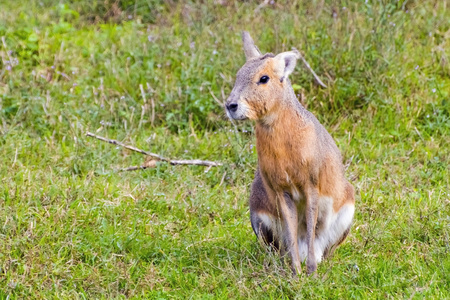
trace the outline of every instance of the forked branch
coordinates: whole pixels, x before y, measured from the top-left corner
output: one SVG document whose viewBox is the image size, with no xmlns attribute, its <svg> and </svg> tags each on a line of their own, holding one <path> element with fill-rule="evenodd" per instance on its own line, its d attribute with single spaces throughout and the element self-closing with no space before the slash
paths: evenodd
<svg viewBox="0 0 450 300">
<path fill-rule="evenodd" d="M 133 146 L 124 144 L 116 140 L 110 139 L 100 136 L 94 134 L 90 132 L 86 132 L 86 136 L 92 137 L 105 142 L 125 148 L 151 157 L 157 160 L 166 162 L 172 165 L 199 165 L 203 166 L 212 167 L 221 166 L 222 163 L 204 160 L 173 160 L 154 153 L 148 152 L 140 149 Z M 142 167 L 131 167 L 129 170 L 144 169 L 146 168 L 141 166 Z M 128 171 L 128 168 L 127 169 L 123 169 L 123 171 Z"/>
</svg>

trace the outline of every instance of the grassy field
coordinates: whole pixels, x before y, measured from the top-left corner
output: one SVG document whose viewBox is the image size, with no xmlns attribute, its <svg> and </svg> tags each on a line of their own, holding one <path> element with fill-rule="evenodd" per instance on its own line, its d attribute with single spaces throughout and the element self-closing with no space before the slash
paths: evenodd
<svg viewBox="0 0 450 300">
<path fill-rule="evenodd" d="M 0 299 L 112 298 L 243 299 L 331 298 L 450 299 L 450 2 L 445 0 L 425 1 L 335 1 L 321 0 L 259 3 L 255 2 L 213 1 L 179 3 L 171 0 L 85 1 L 29 0 L 0 2 Z M 227 120 L 220 104 L 232 89 L 236 72 L 244 62 L 239 32 L 248 29 L 262 51 L 277 53 L 297 47 L 328 86 L 327 90 L 314 85 L 312 75 L 299 64 L 291 78 L 300 101 L 316 115 L 334 137 L 343 154 L 348 177 L 357 190 L 357 211 L 350 236 L 330 260 L 321 263 L 314 278 L 302 274 L 296 281 L 279 258 L 258 244 L 250 226 L 247 200 L 257 161 L 252 122 L 233 124 Z M 173 166 L 162 163 L 151 169 L 126 172 L 116 170 L 145 163 L 142 155 L 84 136 L 88 131 L 172 158 L 223 161 L 222 167 Z"/>
</svg>

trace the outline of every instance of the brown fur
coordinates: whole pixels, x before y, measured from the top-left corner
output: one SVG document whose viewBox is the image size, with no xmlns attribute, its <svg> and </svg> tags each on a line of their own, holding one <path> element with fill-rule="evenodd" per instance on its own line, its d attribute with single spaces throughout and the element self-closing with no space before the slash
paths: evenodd
<svg viewBox="0 0 450 300">
<path fill-rule="evenodd" d="M 341 155 L 333 140 L 326 130 L 311 113 L 306 110 L 297 100 L 287 77 L 295 64 L 295 52 L 287 52 L 278 56 L 268 55 L 261 57 L 259 51 L 252 51 L 251 47 L 253 43 L 250 37 L 246 37 L 244 32 L 244 46 L 246 50 L 247 62 L 238 73 L 235 86 L 227 102 L 227 112 L 231 118 L 256 120 L 256 132 L 258 160 L 258 167 L 252 187 L 250 199 L 250 210 L 253 229 L 257 235 L 280 248 L 281 253 L 287 252 L 291 256 L 293 272 L 299 272 L 301 268 L 298 241 L 299 236 L 304 236 L 307 244 L 307 269 L 309 274 L 317 269 L 314 246 L 316 237 L 323 233 L 330 216 L 323 213 L 329 205 L 321 200 L 331 198 L 333 213 L 338 214 L 345 204 L 354 205 L 354 189 L 345 178 Z M 329 245 L 324 251 L 324 257 L 328 254 L 330 249 L 342 243 L 349 231 L 349 226 L 334 245 Z M 275 226 L 269 227 L 262 218 L 267 218 L 282 226 L 278 231 Z M 265 84 L 258 83 L 262 76 L 269 76 L 269 82 Z M 232 111 L 231 104 L 237 104 L 237 111 Z"/>
</svg>

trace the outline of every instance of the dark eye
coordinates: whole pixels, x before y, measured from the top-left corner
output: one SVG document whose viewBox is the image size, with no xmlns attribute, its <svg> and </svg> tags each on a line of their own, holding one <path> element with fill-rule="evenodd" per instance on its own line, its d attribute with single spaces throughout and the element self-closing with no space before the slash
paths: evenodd
<svg viewBox="0 0 450 300">
<path fill-rule="evenodd" d="M 261 77 L 259 81 L 260 84 L 265 84 L 269 81 L 269 77 L 265 75 Z"/>
</svg>

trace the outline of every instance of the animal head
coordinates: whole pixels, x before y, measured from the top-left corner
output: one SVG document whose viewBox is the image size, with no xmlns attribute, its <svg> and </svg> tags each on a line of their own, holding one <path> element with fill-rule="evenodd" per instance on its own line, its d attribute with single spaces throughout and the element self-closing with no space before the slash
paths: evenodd
<svg viewBox="0 0 450 300">
<path fill-rule="evenodd" d="M 241 120 L 248 119 L 257 120 L 261 120 L 268 116 L 283 100 L 284 91 L 291 88 L 288 77 L 295 68 L 296 61 L 300 56 L 297 50 L 280 53 L 276 56 L 270 53 L 262 55 L 258 48 L 255 45 L 249 33 L 244 31 L 242 35 L 246 62 L 238 72 L 234 87 L 226 102 L 226 112 L 230 119 Z"/>
</svg>

